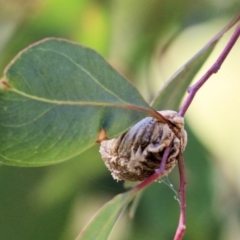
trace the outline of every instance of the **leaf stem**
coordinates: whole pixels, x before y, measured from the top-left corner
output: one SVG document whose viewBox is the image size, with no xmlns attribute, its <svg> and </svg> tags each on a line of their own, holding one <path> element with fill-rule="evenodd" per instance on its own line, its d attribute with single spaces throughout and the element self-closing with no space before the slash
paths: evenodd
<svg viewBox="0 0 240 240">
<path fill-rule="evenodd" d="M 183 155 L 181 153 L 178 158 L 179 173 L 180 179 L 180 187 L 179 191 L 180 203 L 180 215 L 179 222 L 176 233 L 174 239 L 175 240 L 181 240 L 185 232 L 186 226 L 186 201 L 185 190 L 187 182 L 186 181 L 186 177 L 185 172 Z"/>
<path fill-rule="evenodd" d="M 236 29 L 226 46 L 223 51 L 220 55 L 216 61 L 205 74 L 201 77 L 199 81 L 198 81 L 193 85 L 188 88 L 188 92 L 189 94 L 181 108 L 179 112 L 180 116 L 184 116 L 186 112 L 194 98 L 197 92 L 209 78 L 209 77 L 215 73 L 217 73 L 221 66 L 239 37 L 240 35 L 240 24 L 239 24 Z M 214 38 L 213 40 L 210 42 L 213 42 Z"/>
<path fill-rule="evenodd" d="M 236 29 L 223 51 L 220 55 L 216 61 L 212 66 L 200 79 L 197 83 L 192 86 L 188 88 L 188 96 L 184 102 L 179 112 L 179 114 L 183 117 L 188 109 L 195 96 L 197 92 L 209 78 L 212 74 L 217 73 L 226 58 L 240 35 L 240 23 Z M 186 201 L 185 190 L 187 182 L 186 181 L 186 177 L 184 163 L 183 155 L 181 153 L 178 158 L 178 164 L 180 180 L 179 196 L 180 198 L 180 212 L 179 223 L 175 235 L 174 240 L 181 240 L 185 232 L 186 226 Z M 165 168 L 166 162 L 170 153 L 171 145 L 165 149 L 160 167 L 155 173 L 136 186 L 131 190 L 137 192 L 143 189 L 164 175 Z M 219 35 L 222 35 L 235 24 L 240 20 L 240 14 L 234 19 L 223 29 L 205 46 L 207 47 L 215 43 L 219 39 Z M 162 120 L 161 117 L 153 116 Z"/>
<path fill-rule="evenodd" d="M 197 92 L 210 77 L 212 74 L 217 73 L 221 66 L 224 61 L 233 47 L 240 35 L 240 24 L 239 24 L 233 34 L 226 46 L 218 58 L 215 62 L 210 68 L 200 79 L 197 83 L 196 83 L 187 89 L 189 94 L 182 106 L 179 112 L 180 116 L 184 116 L 195 96 Z M 185 190 L 187 182 L 186 183 L 186 178 L 184 164 L 183 156 L 179 154 L 178 163 L 180 179 L 180 187 L 179 191 L 180 201 L 180 213 L 179 222 L 175 236 L 173 240 L 181 240 L 185 232 L 186 226 L 186 201 Z M 240 14 L 235 19 L 210 41 L 208 44 L 213 44 L 219 36 L 219 34 L 223 34 L 234 24 L 240 19 Z"/>
</svg>

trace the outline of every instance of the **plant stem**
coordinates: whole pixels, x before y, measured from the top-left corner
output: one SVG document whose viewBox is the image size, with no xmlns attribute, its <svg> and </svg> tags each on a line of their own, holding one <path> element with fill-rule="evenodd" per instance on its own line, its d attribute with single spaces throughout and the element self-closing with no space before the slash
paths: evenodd
<svg viewBox="0 0 240 240">
<path fill-rule="evenodd" d="M 216 61 L 210 68 L 202 77 L 199 81 L 192 86 L 188 88 L 188 92 L 189 94 L 182 106 L 179 112 L 180 116 L 184 116 L 195 96 L 197 92 L 210 77 L 212 74 L 217 73 L 221 66 L 239 37 L 240 35 L 240 24 L 239 24 L 233 34 L 223 51 L 220 55 Z M 180 201 L 180 215 L 178 227 L 175 235 L 174 240 L 180 240 L 182 239 L 185 232 L 186 226 L 186 200 L 185 196 L 186 180 L 183 157 L 184 156 L 180 155 L 178 161 L 180 180 L 180 187 L 179 191 Z M 233 21 L 216 36 L 211 40 L 209 44 L 211 44 L 215 42 L 220 33 L 221 34 L 222 34 L 232 26 L 232 24 L 239 20 L 240 16 L 240 15 Z"/>
<path fill-rule="evenodd" d="M 186 112 L 194 98 L 197 92 L 209 78 L 209 77 L 215 73 L 217 73 L 221 66 L 224 61 L 228 55 L 240 35 L 240 24 L 239 24 L 236 29 L 234 33 L 229 41 L 223 51 L 220 55 L 216 61 L 211 67 L 202 77 L 202 78 L 193 85 L 187 89 L 189 94 L 187 98 L 181 108 L 179 112 L 180 116 L 184 116 Z"/>
<path fill-rule="evenodd" d="M 181 208 L 179 222 L 177 230 L 175 235 L 174 240 L 181 240 L 185 232 L 186 226 L 186 198 L 185 193 L 186 183 L 187 185 L 185 173 L 183 154 L 180 154 L 178 160 L 179 171 L 180 181 L 179 198 L 180 196 L 180 210 Z"/>
<path fill-rule="evenodd" d="M 217 73 L 226 58 L 240 35 L 240 23 L 236 29 L 223 51 L 220 55 L 216 61 L 212 66 L 203 76 L 197 83 L 192 86 L 188 88 L 188 96 L 184 102 L 179 112 L 179 114 L 183 117 L 188 109 L 195 96 L 197 92 L 209 78 L 212 74 Z M 183 155 L 181 153 L 178 158 L 178 164 L 180 180 L 179 196 L 180 198 L 180 213 L 179 222 L 174 239 L 175 240 L 181 240 L 185 232 L 186 226 L 186 201 L 185 190 L 187 182 L 186 181 L 186 177 L 185 172 Z M 163 176 L 164 176 L 164 173 L 167 160 L 170 153 L 171 145 L 165 149 L 161 164 L 159 169 L 157 169 L 155 173 L 133 188 L 132 190 L 137 192 L 141 190 Z M 206 46 L 207 47 L 218 41 L 219 37 L 225 33 L 229 29 L 237 22 L 240 20 L 240 13 L 235 19 L 231 21 L 228 25 L 213 38 Z M 154 117 L 159 118 L 158 115 Z"/>
</svg>

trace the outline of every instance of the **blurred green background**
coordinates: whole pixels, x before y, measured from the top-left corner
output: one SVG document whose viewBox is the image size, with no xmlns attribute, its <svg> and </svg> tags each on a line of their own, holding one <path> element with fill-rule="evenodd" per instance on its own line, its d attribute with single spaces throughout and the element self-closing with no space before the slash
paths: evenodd
<svg viewBox="0 0 240 240">
<path fill-rule="evenodd" d="M 2 72 L 5 67 L 18 52 L 30 44 L 46 37 L 60 37 L 69 39 L 96 49 L 119 71 L 133 82 L 148 102 L 152 99 L 165 81 L 235 16 L 239 13 L 240 3 L 235 0 L 207 0 L 200 1 L 184 0 L 180 1 L 174 0 L 163 1 L 159 0 L 70 0 L 0 0 L 0 68 Z M 239 69 L 240 44 L 238 43 L 234 48 L 219 73 L 206 84 L 197 96 L 186 116 L 189 142 L 184 155 L 185 159 L 188 183 L 187 190 L 187 225 L 186 240 L 206 240 L 210 239 L 231 240 L 240 239 L 240 165 L 238 149 L 240 144 L 239 124 L 240 120 Z M 37 168 L 18 168 L 0 165 L 0 240 L 67 240 L 74 239 L 83 227 L 100 207 L 118 193 L 125 191 L 122 182 L 115 182 L 101 160 L 98 151 L 98 145 L 79 156 L 66 162 L 52 166 Z M 175 194 L 169 186 L 163 183 L 156 183 L 145 190 L 134 219 L 129 219 L 127 210 L 123 215 L 111 234 L 110 240 L 119 240 L 172 239 L 178 222 L 179 212 L 179 205 L 175 198 Z M 199 74 L 202 75 L 219 54 L 229 38 L 232 30 L 222 40 Z M 179 182 L 177 167 L 165 181 L 169 181 L 177 191 Z"/>
</svg>

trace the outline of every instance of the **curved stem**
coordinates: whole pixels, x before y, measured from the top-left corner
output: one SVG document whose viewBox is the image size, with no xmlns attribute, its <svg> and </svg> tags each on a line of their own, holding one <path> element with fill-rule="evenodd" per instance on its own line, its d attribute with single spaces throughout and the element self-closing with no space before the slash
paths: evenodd
<svg viewBox="0 0 240 240">
<path fill-rule="evenodd" d="M 240 35 L 240 24 L 239 24 L 233 34 L 226 46 L 216 61 L 204 75 L 195 84 L 188 88 L 188 92 L 189 94 L 185 101 L 184 102 L 179 112 L 180 116 L 184 116 L 195 96 L 197 92 L 210 77 L 212 74 L 217 73 L 221 66 L 224 61 L 235 44 Z M 180 187 L 179 191 L 180 201 L 180 215 L 178 227 L 175 235 L 174 240 L 180 240 L 182 239 L 185 232 L 186 226 L 186 199 L 185 195 L 186 181 L 185 171 L 183 157 L 184 156 L 180 155 L 178 161 L 179 172 L 180 178 Z M 231 27 L 233 23 L 236 23 L 236 21 L 239 21 L 240 15 L 238 15 L 238 17 L 234 20 L 225 28 L 214 38 L 211 40 L 209 44 L 211 44 L 216 41 L 220 33 L 221 35 L 224 33 Z"/>
<path fill-rule="evenodd" d="M 178 160 L 179 171 L 180 181 L 179 198 L 180 196 L 180 215 L 178 227 L 175 235 L 174 240 L 181 240 L 185 232 L 186 226 L 186 201 L 185 190 L 187 182 L 186 181 L 186 177 L 185 172 L 183 155 L 181 154 L 180 153 Z"/>
<path fill-rule="evenodd" d="M 240 24 L 239 24 L 236 29 L 234 33 L 229 41 L 223 51 L 220 55 L 216 61 L 211 67 L 202 77 L 199 81 L 187 89 L 189 94 L 187 98 L 181 108 L 179 112 L 180 116 L 184 116 L 186 112 L 194 98 L 197 92 L 209 78 L 209 77 L 215 73 L 217 73 L 221 66 L 239 37 L 240 35 Z"/>
<path fill-rule="evenodd" d="M 184 102 L 179 112 L 179 114 L 183 117 L 188 109 L 195 96 L 197 92 L 209 78 L 212 74 L 217 73 L 226 58 L 239 37 L 240 35 L 240 23 L 236 29 L 223 51 L 220 55 L 216 61 L 212 66 L 203 76 L 199 81 L 192 86 L 188 88 L 188 96 Z M 180 198 L 180 213 L 179 222 L 175 236 L 173 240 L 181 240 L 185 232 L 186 226 L 186 202 L 185 189 L 187 184 L 186 179 L 183 156 L 180 153 L 178 160 L 178 164 L 180 180 L 179 196 Z M 171 145 L 165 149 L 160 168 L 152 175 L 136 186 L 132 190 L 137 192 L 141 190 L 163 176 L 165 170 L 166 162 L 170 153 Z M 223 35 L 227 30 L 240 20 L 240 14 L 232 21 L 220 32 L 207 44 L 213 44 L 219 39 L 219 35 Z M 153 117 L 155 117 L 163 122 L 168 124 L 164 118 L 162 119 L 156 112 Z"/>
</svg>

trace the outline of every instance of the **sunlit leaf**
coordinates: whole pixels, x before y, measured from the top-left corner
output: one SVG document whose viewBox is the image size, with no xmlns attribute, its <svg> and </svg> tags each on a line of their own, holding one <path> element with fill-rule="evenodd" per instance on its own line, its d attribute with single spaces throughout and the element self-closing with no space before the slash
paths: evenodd
<svg viewBox="0 0 240 240">
<path fill-rule="evenodd" d="M 103 240 L 107 239 L 114 225 L 120 216 L 123 211 L 134 196 L 136 192 L 130 191 L 127 192 L 122 194 L 120 194 L 115 197 L 110 201 L 103 206 L 96 214 L 85 228 L 84 228 L 80 234 L 76 239 L 77 240 L 88 240 L 92 239 L 97 240 Z"/>
<path fill-rule="evenodd" d="M 90 147 L 97 141 L 99 132 L 101 132 L 100 138 L 106 136 L 111 138 L 125 131 L 132 125 L 149 114 L 154 112 L 144 100 L 135 88 L 124 78 L 113 69 L 101 56 L 91 49 L 60 39 L 47 39 L 31 46 L 22 52 L 14 59 L 6 70 L 0 84 L 0 161 L 6 164 L 20 166 L 36 166 L 52 164 L 68 159 L 80 153 Z"/>
</svg>

